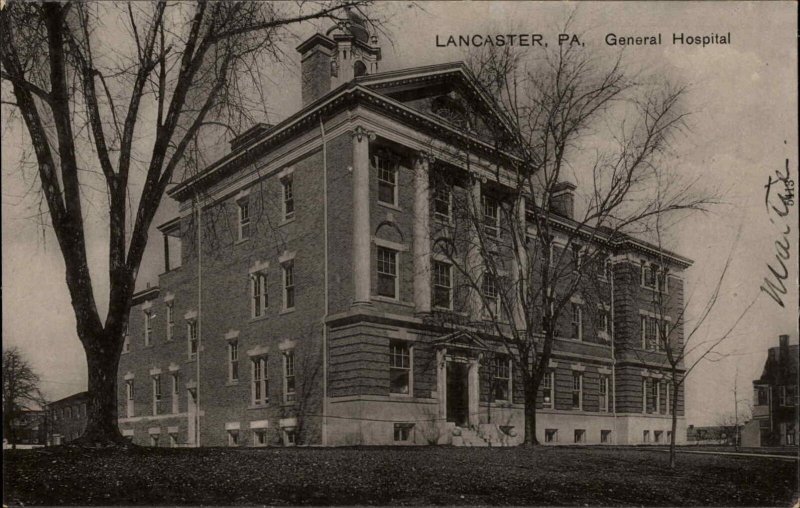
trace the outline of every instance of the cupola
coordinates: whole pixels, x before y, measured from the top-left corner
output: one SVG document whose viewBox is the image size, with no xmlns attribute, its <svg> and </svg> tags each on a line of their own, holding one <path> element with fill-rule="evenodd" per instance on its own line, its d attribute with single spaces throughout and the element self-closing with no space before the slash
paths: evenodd
<svg viewBox="0 0 800 508">
<path fill-rule="evenodd" d="M 301 55 L 301 75 L 302 105 L 306 106 L 342 84 L 360 76 L 378 72 L 378 63 L 381 59 L 381 52 L 376 35 L 370 33 L 367 20 L 349 8 L 346 12 L 346 19 L 333 26 L 324 34 L 316 33 L 296 48 Z"/>
</svg>

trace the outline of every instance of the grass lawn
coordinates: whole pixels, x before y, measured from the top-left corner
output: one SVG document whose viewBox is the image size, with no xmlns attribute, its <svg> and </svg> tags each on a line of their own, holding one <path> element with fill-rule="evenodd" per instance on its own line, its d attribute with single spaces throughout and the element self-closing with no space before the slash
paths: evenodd
<svg viewBox="0 0 800 508">
<path fill-rule="evenodd" d="M 788 506 L 794 495 L 797 479 L 797 463 L 780 459 L 678 454 L 679 467 L 673 472 L 667 468 L 668 454 L 654 450 L 550 447 L 530 450 L 515 448 L 398 447 L 394 448 L 185 449 L 79 450 L 64 447 L 33 450 L 4 451 L 4 504 L 9 505 L 205 504 L 210 505 L 270 504 L 335 504 L 420 505 L 424 504 L 605 505 L 647 505 Z"/>
</svg>

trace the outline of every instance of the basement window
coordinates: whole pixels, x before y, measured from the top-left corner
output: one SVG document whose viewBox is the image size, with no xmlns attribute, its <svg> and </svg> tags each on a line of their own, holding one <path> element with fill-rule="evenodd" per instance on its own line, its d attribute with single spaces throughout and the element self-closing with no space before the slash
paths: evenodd
<svg viewBox="0 0 800 508">
<path fill-rule="evenodd" d="M 409 442 L 411 434 L 414 424 L 412 423 L 394 423 L 394 442 Z"/>
</svg>

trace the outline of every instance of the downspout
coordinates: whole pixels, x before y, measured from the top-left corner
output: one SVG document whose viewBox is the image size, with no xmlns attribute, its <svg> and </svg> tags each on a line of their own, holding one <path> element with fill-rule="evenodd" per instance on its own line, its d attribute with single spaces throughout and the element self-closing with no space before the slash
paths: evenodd
<svg viewBox="0 0 800 508">
<path fill-rule="evenodd" d="M 612 367 L 612 400 L 613 422 L 613 436 L 612 443 L 617 444 L 618 440 L 617 434 L 618 432 L 617 423 L 616 400 L 616 374 L 615 367 L 616 363 L 615 348 L 615 331 L 614 308 L 614 280 L 613 261 L 610 275 L 610 288 L 611 298 L 610 319 L 611 345 Z"/>
<path fill-rule="evenodd" d="M 198 302 L 197 325 L 197 340 L 196 363 L 196 435 L 195 446 L 199 448 L 200 444 L 201 431 L 200 404 L 201 400 L 200 377 L 201 370 L 200 368 L 201 344 L 202 299 L 202 275 L 201 262 L 202 250 L 201 246 L 202 232 L 201 214 L 202 210 L 202 206 L 198 197 L 197 199 L 197 222 L 198 266 L 197 270 L 198 274 Z"/>
<path fill-rule="evenodd" d="M 324 262 L 324 312 L 322 320 L 322 337 L 323 385 L 321 439 L 323 446 L 327 446 L 328 442 L 327 429 L 328 400 L 327 387 L 328 350 L 327 341 L 327 320 L 329 313 L 329 304 L 328 255 L 328 218 L 327 173 L 327 146 L 322 115 L 320 115 L 320 129 L 322 145 L 323 183 L 323 247 L 325 261 Z"/>
</svg>

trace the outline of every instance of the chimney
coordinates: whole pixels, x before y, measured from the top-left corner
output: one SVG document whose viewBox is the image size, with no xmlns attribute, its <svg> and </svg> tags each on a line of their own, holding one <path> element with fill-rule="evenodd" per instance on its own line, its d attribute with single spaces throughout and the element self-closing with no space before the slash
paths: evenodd
<svg viewBox="0 0 800 508">
<path fill-rule="evenodd" d="M 566 181 L 556 183 L 553 187 L 551 198 L 551 210 L 562 216 L 572 219 L 574 215 L 574 190 L 576 189 L 576 185 Z"/>
<path fill-rule="evenodd" d="M 789 336 L 790 335 L 780 335 L 779 338 L 779 345 L 781 349 L 785 349 L 788 348 Z"/>
<path fill-rule="evenodd" d="M 381 50 L 378 44 L 377 36 L 370 34 L 368 21 L 351 9 L 346 9 L 347 20 L 342 21 L 330 28 L 325 35 L 318 33 L 312 36 L 296 48 L 301 55 L 302 104 L 303 108 L 339 86 L 361 76 L 376 73 L 378 69 L 378 63 L 381 59 Z"/>
<path fill-rule="evenodd" d="M 296 48 L 301 55 L 301 84 L 302 106 L 304 107 L 327 93 L 331 90 L 331 78 L 335 70 L 335 61 L 333 57 L 336 51 L 336 43 L 329 38 L 320 34 L 315 34 Z"/>
</svg>

